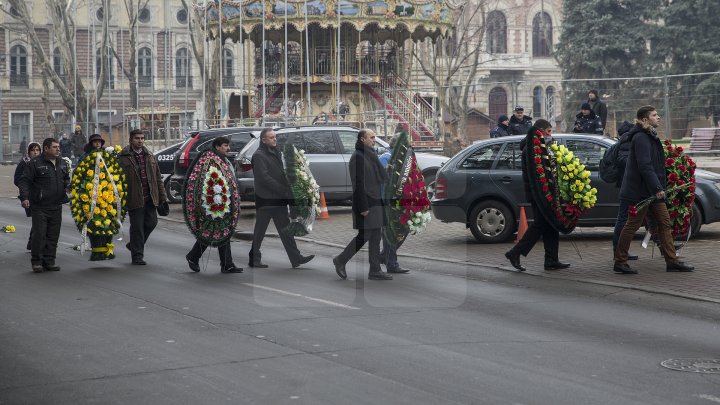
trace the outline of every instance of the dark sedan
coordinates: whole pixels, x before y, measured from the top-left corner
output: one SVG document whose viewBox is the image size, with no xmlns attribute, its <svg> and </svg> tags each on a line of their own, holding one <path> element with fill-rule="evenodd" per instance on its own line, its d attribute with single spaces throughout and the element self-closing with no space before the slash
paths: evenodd
<svg viewBox="0 0 720 405">
<path fill-rule="evenodd" d="M 449 160 L 437 173 L 435 194 L 431 202 L 434 216 L 444 222 L 461 222 L 466 224 L 478 241 L 488 243 L 507 242 L 516 231 L 521 206 L 529 206 L 526 201 L 522 177 L 519 145 L 524 136 L 511 136 L 482 141 L 463 150 Z M 591 172 L 592 185 L 598 189 L 598 202 L 579 222 L 579 226 L 614 226 L 618 208 L 618 188 L 601 180 L 598 172 L 599 162 L 605 152 L 615 141 L 607 137 L 578 134 L 557 134 L 552 137 L 558 142 L 565 145 Z M 691 225 L 693 234 L 697 233 L 702 225 L 720 221 L 720 174 L 697 169 L 696 174 L 697 185 Z M 528 219 L 532 221 L 532 212 L 527 212 Z"/>
</svg>

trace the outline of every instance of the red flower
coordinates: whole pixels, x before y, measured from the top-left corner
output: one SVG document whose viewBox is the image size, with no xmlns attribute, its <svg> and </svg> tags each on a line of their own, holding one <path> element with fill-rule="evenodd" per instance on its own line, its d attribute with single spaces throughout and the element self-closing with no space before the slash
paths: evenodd
<svg viewBox="0 0 720 405">
<path fill-rule="evenodd" d="M 679 168 L 679 170 L 683 172 L 683 173 L 687 171 L 687 168 L 683 165 L 681 165 L 677 168 Z"/>
<path fill-rule="evenodd" d="M 637 216 L 637 210 L 635 205 L 630 205 L 628 208 L 628 215 L 633 217 Z"/>
<path fill-rule="evenodd" d="M 401 224 L 406 225 L 408 223 L 408 219 L 404 214 L 400 216 L 399 220 Z"/>
<path fill-rule="evenodd" d="M 218 185 L 223 186 L 224 186 L 224 181 L 221 179 L 220 178 L 217 182 Z"/>
<path fill-rule="evenodd" d="M 538 138 L 534 138 L 533 140 L 533 144 L 536 145 L 540 145 L 541 143 L 539 139 Z"/>
<path fill-rule="evenodd" d="M 543 192 L 547 193 L 549 190 L 549 188 L 547 184 L 543 184 L 542 187 Z"/>
<path fill-rule="evenodd" d="M 212 171 L 211 176 L 213 179 L 217 179 L 219 176 L 217 172 L 213 172 Z"/>
<path fill-rule="evenodd" d="M 548 202 L 552 202 L 553 200 L 553 199 L 552 195 L 548 195 L 550 194 L 546 195 L 546 200 L 547 198 Z"/>
<path fill-rule="evenodd" d="M 537 167 L 537 173 L 539 174 L 543 174 L 544 172 L 544 168 L 542 167 Z"/>
<path fill-rule="evenodd" d="M 211 195 L 208 195 L 206 199 L 206 201 L 209 205 L 210 204 L 213 202 L 213 199 Z"/>
<path fill-rule="evenodd" d="M 677 198 L 676 198 L 672 200 L 672 204 L 675 206 L 679 206 L 680 204 L 680 200 Z"/>
<path fill-rule="evenodd" d="M 669 151 L 673 151 L 673 147 L 672 146 L 668 146 L 665 148 Z"/>
<path fill-rule="evenodd" d="M 534 160 L 536 164 L 540 164 L 542 161 L 543 160 L 539 157 L 536 157 Z"/>
<path fill-rule="evenodd" d="M 668 176 L 668 180 L 670 183 L 674 183 L 678 180 L 678 176 L 674 173 L 670 173 Z"/>
<path fill-rule="evenodd" d="M 676 150 L 679 152 L 683 152 L 683 147 L 681 146 L 677 146 Z"/>
<path fill-rule="evenodd" d="M 540 182 L 544 184 L 545 183 L 547 183 L 547 178 L 545 176 L 541 176 L 543 177 L 540 177 Z"/>
<path fill-rule="evenodd" d="M 214 183 L 212 179 L 208 180 L 207 184 L 209 187 L 213 187 L 214 185 Z"/>
<path fill-rule="evenodd" d="M 534 146 L 534 150 L 535 154 L 541 154 L 541 148 L 536 146 L 535 148 Z"/>
<path fill-rule="evenodd" d="M 675 162 L 676 161 L 672 158 L 670 158 L 666 159 L 666 162 L 665 162 L 667 166 L 670 166 L 674 164 Z"/>
<path fill-rule="evenodd" d="M 227 200 L 227 196 L 223 195 L 222 197 L 222 201 L 225 202 L 227 202 L 228 198 Z"/>
<path fill-rule="evenodd" d="M 667 145 L 671 145 L 672 143 L 673 142 L 669 139 L 667 139 L 663 142 Z"/>
</svg>

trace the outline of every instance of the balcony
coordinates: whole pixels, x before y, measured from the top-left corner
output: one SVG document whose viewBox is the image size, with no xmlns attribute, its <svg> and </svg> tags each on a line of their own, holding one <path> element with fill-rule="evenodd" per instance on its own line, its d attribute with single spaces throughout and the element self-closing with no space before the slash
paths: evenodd
<svg viewBox="0 0 720 405">
<path fill-rule="evenodd" d="M 10 87 L 23 88 L 27 88 L 28 86 L 29 80 L 29 76 L 26 74 L 12 74 L 11 72 L 10 76 L 10 80 L 9 81 Z"/>
<path fill-rule="evenodd" d="M 191 89 L 193 88 L 192 77 L 193 76 L 176 76 L 176 88 L 181 89 Z"/>
</svg>

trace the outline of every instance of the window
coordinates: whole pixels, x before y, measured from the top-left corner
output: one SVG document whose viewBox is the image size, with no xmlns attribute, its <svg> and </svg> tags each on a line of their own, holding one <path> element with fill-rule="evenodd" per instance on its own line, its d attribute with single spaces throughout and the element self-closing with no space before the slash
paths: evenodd
<svg viewBox="0 0 720 405">
<path fill-rule="evenodd" d="M 24 139 L 29 142 L 31 139 L 31 112 L 10 112 L 10 143 L 20 143 Z"/>
<path fill-rule="evenodd" d="M 501 87 L 495 87 L 490 91 L 489 96 L 489 115 L 493 120 L 497 119 L 501 115 L 507 115 L 507 94 L 505 90 Z"/>
<path fill-rule="evenodd" d="M 20 17 L 20 14 L 14 6 L 11 6 L 10 9 L 10 15 L 15 18 Z"/>
<path fill-rule="evenodd" d="M 109 48 L 106 49 L 107 55 L 107 62 L 106 69 L 104 75 L 107 84 L 110 89 L 114 89 L 114 82 L 113 61 L 113 57 L 112 50 Z M 96 50 L 96 79 L 100 78 L 102 59 L 101 49 Z"/>
<path fill-rule="evenodd" d="M 293 133 L 276 133 L 277 143 L 277 148 L 282 151 L 284 148 L 285 144 L 289 142 L 294 145 L 299 149 L 304 149 L 304 145 L 302 137 L 297 135 Z"/>
<path fill-rule="evenodd" d="M 58 138 L 61 132 L 72 134 L 72 130 L 73 116 L 68 114 L 61 110 L 52 111 L 54 122 L 52 126 L 53 130 L 53 135 L 57 134 Z"/>
<path fill-rule="evenodd" d="M 150 21 L 151 15 L 150 11 L 146 7 L 142 9 L 141 9 L 138 16 L 138 20 L 142 23 L 147 23 Z"/>
<path fill-rule="evenodd" d="M 462 168 L 469 169 L 490 169 L 496 158 L 502 144 L 492 144 L 478 149 L 469 156 L 461 165 Z"/>
<path fill-rule="evenodd" d="M 60 52 L 59 48 L 55 48 L 53 52 L 53 69 L 58 76 L 62 79 L 64 79 L 65 75 L 65 71 Z"/>
<path fill-rule="evenodd" d="M 350 154 L 354 152 L 357 139 L 357 132 L 343 131 L 338 132 L 339 137 L 342 147 L 344 154 Z"/>
<path fill-rule="evenodd" d="M 533 32 L 532 37 L 533 57 L 548 57 L 551 55 L 552 43 L 552 20 L 548 13 L 542 12 L 544 13 L 537 13 L 533 20 Z"/>
<path fill-rule="evenodd" d="M 555 91 L 554 87 L 550 86 L 546 88 L 545 95 L 545 112 L 546 118 L 550 121 L 554 120 L 555 114 Z"/>
<path fill-rule="evenodd" d="M 331 131 L 321 131 L 319 132 L 306 132 L 302 133 L 305 147 L 305 153 L 310 154 L 337 154 L 333 134 Z"/>
<path fill-rule="evenodd" d="M 16 45 L 11 48 L 10 55 L 10 86 L 15 87 L 28 87 L 28 73 L 27 75 L 28 68 L 27 63 L 28 61 L 26 48 L 21 45 Z"/>
<path fill-rule="evenodd" d="M 103 21 L 104 17 L 104 11 L 103 7 L 99 7 L 97 10 L 95 15 L 97 20 L 99 21 Z"/>
<path fill-rule="evenodd" d="M 230 137 L 230 151 L 238 153 L 245 147 L 252 137 L 246 133 L 236 134 Z"/>
<path fill-rule="evenodd" d="M 148 47 L 144 47 L 139 50 L 138 55 L 138 83 L 139 87 L 152 87 L 152 52 Z"/>
<path fill-rule="evenodd" d="M 566 146 L 579 160 L 584 166 L 585 164 L 587 170 L 594 171 L 599 170 L 599 163 L 602 158 L 607 147 L 601 144 L 589 141 L 569 139 L 565 142 Z"/>
<path fill-rule="evenodd" d="M 192 88 L 192 79 L 189 74 L 189 61 L 190 61 L 187 48 L 179 48 L 176 53 L 176 60 L 175 64 L 176 72 L 176 88 Z"/>
<path fill-rule="evenodd" d="M 533 89 L 533 104 L 532 117 L 536 119 L 541 117 L 543 100 L 543 96 L 542 95 L 543 91 L 542 87 L 538 86 Z"/>
<path fill-rule="evenodd" d="M 112 118 L 115 113 L 115 111 L 97 111 L 97 115 L 98 125 L 104 129 L 105 130 L 109 130 L 112 124 Z"/>
<path fill-rule="evenodd" d="M 489 13 L 487 20 L 487 51 L 492 54 L 499 53 L 507 53 L 507 30 L 506 19 L 503 13 L 497 10 Z"/>
<path fill-rule="evenodd" d="M 234 87 L 233 62 L 233 54 L 231 50 L 227 48 L 223 50 L 223 78 L 222 76 L 223 87 Z"/>
<path fill-rule="evenodd" d="M 510 142 L 507 143 L 503 152 L 499 157 L 495 169 L 498 170 L 522 170 L 521 159 L 521 151 L 519 142 Z"/>
<path fill-rule="evenodd" d="M 187 10 L 183 8 L 178 11 L 176 15 L 177 22 L 184 25 L 188 23 L 188 14 Z"/>
</svg>

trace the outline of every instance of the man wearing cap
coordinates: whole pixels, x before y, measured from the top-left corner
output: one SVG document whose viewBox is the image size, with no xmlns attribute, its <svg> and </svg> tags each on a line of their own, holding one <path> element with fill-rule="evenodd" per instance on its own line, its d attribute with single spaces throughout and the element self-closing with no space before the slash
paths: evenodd
<svg viewBox="0 0 720 405">
<path fill-rule="evenodd" d="M 581 106 L 581 112 L 576 115 L 573 132 L 578 133 L 601 135 L 605 132 L 600 117 L 598 117 L 592 109 L 589 103 L 583 103 Z"/>
<path fill-rule="evenodd" d="M 503 114 L 499 116 L 497 124 L 490 132 L 490 138 L 497 138 L 510 135 L 509 120 L 508 116 Z"/>
<path fill-rule="evenodd" d="M 514 110 L 514 114 L 509 121 L 510 135 L 526 135 L 532 126 L 532 119 L 528 116 L 524 116 L 524 108 L 521 106 L 516 106 Z"/>
<path fill-rule="evenodd" d="M 600 99 L 598 91 L 599 90 L 593 89 L 588 92 L 588 100 L 587 102 L 590 106 L 592 110 L 600 119 L 603 128 L 607 126 L 607 113 L 608 115 L 607 105 Z"/>
</svg>

